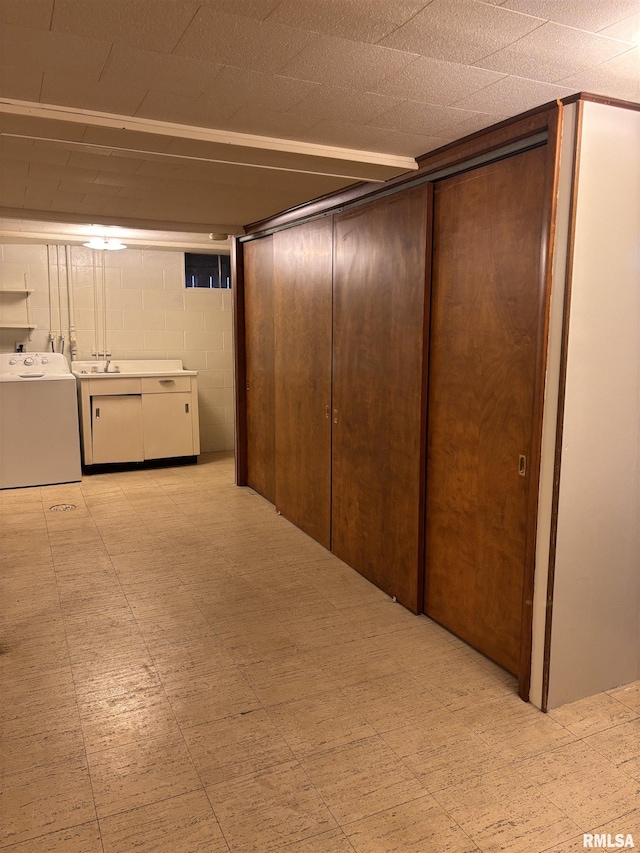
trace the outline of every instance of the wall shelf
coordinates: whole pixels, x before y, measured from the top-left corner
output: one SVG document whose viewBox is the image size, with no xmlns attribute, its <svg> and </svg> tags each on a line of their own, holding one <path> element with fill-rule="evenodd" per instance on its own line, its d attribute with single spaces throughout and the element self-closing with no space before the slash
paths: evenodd
<svg viewBox="0 0 640 853">
<path fill-rule="evenodd" d="M 0 288 L 0 295 L 6 294 L 13 295 L 21 295 L 26 297 L 30 295 L 34 292 L 32 289 L 16 288 Z"/>
<path fill-rule="evenodd" d="M 23 329 L 34 330 L 39 327 L 36 325 L 25 323 L 0 323 L 0 329 Z"/>
<path fill-rule="evenodd" d="M 29 331 L 29 339 L 31 339 L 31 332 L 37 328 L 37 325 L 32 322 L 30 295 L 35 291 L 27 287 L 27 278 L 25 274 L 24 281 L 24 287 L 0 288 L 0 297 L 12 297 L 14 299 L 4 300 L 4 304 L 15 305 L 15 299 L 24 299 L 26 310 L 17 312 L 13 310 L 9 310 L 4 316 L 8 319 L 16 319 L 16 313 L 23 314 L 24 320 L 20 319 L 19 322 L 0 322 L 0 329 L 23 329 Z"/>
</svg>

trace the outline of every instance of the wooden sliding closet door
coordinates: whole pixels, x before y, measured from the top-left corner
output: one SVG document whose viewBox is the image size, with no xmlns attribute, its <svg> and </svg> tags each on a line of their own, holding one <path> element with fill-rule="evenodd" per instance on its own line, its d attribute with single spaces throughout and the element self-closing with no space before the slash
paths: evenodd
<svg viewBox="0 0 640 853">
<path fill-rule="evenodd" d="M 427 301 L 425 297 L 427 242 L 431 188 L 424 185 L 374 201 L 335 217 L 334 248 L 334 355 L 332 545 L 334 553 L 390 595 L 415 612 L 422 607 L 422 593 L 424 445 L 424 372 Z"/>
<path fill-rule="evenodd" d="M 288 519 L 327 548 L 330 548 L 331 464 L 331 419 L 332 301 L 332 218 L 327 218 L 283 230 L 274 235 L 275 278 L 274 283 L 275 331 L 276 508 Z"/>
<path fill-rule="evenodd" d="M 518 674 L 521 642 L 527 506 L 537 354 L 536 347 L 543 295 L 541 276 L 546 149 L 541 147 L 442 181 L 435 190 L 428 436 L 425 612 L 511 672 Z"/>
<path fill-rule="evenodd" d="M 243 247 L 244 276 L 245 330 L 246 364 L 247 483 L 271 502 L 275 502 L 275 368 L 273 279 L 274 273 L 273 236 L 246 242 Z"/>
</svg>

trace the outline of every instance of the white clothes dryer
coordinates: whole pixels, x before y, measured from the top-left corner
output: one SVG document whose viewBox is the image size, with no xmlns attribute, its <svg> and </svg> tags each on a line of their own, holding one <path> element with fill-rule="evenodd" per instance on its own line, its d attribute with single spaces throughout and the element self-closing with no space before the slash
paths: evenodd
<svg viewBox="0 0 640 853">
<path fill-rule="evenodd" d="M 81 477 L 79 426 L 76 381 L 63 354 L 56 353 L 17 353 L 13 354 L 0 354 L 0 489 L 46 485 L 79 481 Z"/>
</svg>

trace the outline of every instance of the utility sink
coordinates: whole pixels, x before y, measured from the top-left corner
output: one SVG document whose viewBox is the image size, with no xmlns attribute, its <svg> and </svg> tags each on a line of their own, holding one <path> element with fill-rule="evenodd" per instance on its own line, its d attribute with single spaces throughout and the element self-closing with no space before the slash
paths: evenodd
<svg viewBox="0 0 640 853">
<path fill-rule="evenodd" d="M 128 360 L 114 359 L 109 361 L 76 361 L 71 364 L 72 373 L 80 379 L 88 378 L 95 379 L 111 379 L 115 377 L 196 376 L 198 371 L 184 369 L 181 359 L 158 359 L 154 360 L 136 359 Z"/>
</svg>

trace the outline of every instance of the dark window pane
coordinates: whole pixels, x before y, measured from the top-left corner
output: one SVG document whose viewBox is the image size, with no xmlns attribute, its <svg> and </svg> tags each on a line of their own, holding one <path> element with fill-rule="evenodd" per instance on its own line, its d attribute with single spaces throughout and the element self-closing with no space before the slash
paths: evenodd
<svg viewBox="0 0 640 853">
<path fill-rule="evenodd" d="M 185 253 L 185 283 L 187 288 L 230 288 L 230 257 L 227 255 L 207 254 Z"/>
</svg>

